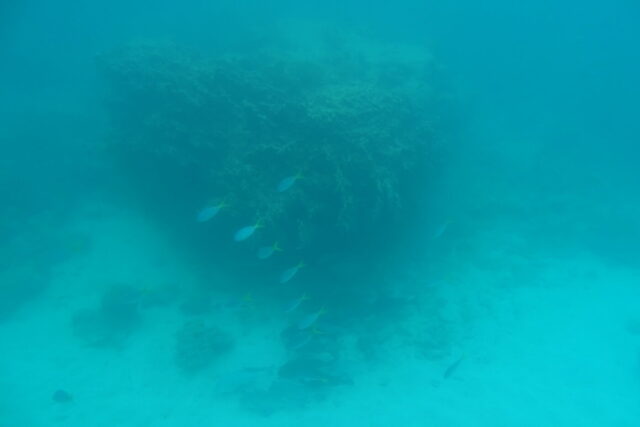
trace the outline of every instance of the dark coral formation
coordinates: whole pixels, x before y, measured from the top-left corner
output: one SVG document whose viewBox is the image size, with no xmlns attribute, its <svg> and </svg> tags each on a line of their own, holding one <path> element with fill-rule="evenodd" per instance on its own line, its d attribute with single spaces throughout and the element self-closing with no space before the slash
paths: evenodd
<svg viewBox="0 0 640 427">
<path fill-rule="evenodd" d="M 72 318 L 72 326 L 74 334 L 86 345 L 94 347 L 116 347 L 121 346 L 126 338 L 133 332 L 140 322 L 140 306 L 142 294 L 139 290 L 127 285 L 113 285 L 102 295 L 100 303 L 97 308 L 84 309 L 76 312 Z"/>
<path fill-rule="evenodd" d="M 233 341 L 231 337 L 216 327 L 208 326 L 203 322 L 198 320 L 191 320 L 183 325 L 176 335 L 176 347 L 175 360 L 178 367 L 184 372 L 188 374 L 194 374 L 204 369 L 212 363 L 216 359 L 230 351 L 233 347 Z"/>
<path fill-rule="evenodd" d="M 438 102 L 431 79 L 433 66 L 429 58 L 377 51 L 368 47 L 341 50 L 329 45 L 318 55 L 304 55 L 277 50 L 251 56 L 233 55 L 204 57 L 174 46 L 139 43 L 102 56 L 101 65 L 110 85 L 113 130 L 112 149 L 148 196 L 190 214 L 212 196 L 232 205 L 225 214 L 234 225 L 246 225 L 259 218 L 265 226 L 263 233 L 280 242 L 283 247 L 312 252 L 313 257 L 343 248 L 349 249 L 396 232 L 414 211 L 433 161 L 433 149 L 437 144 Z M 279 181 L 298 172 L 303 177 L 286 193 L 275 192 Z"/>
</svg>

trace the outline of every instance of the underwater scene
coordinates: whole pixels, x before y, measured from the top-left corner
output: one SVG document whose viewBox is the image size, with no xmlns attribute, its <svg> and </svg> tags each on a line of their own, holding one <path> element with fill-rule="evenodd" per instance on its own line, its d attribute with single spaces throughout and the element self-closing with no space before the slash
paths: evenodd
<svg viewBox="0 0 640 427">
<path fill-rule="evenodd" d="M 0 427 L 366 426 L 377 427 L 640 426 L 640 54 L 640 4 L 632 0 L 536 1 L 218 0 L 153 1 L 3 0 L 0 11 Z"/>
</svg>

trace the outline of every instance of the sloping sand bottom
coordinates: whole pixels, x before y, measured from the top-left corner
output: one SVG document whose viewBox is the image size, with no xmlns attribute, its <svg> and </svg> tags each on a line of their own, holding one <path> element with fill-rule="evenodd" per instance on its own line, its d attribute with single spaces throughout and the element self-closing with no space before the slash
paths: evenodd
<svg viewBox="0 0 640 427">
<path fill-rule="evenodd" d="M 184 288 L 198 285 L 198 277 L 177 250 L 139 214 L 115 209 L 104 216 L 80 219 L 71 227 L 91 235 L 92 249 L 56 267 L 54 279 L 45 292 L 0 327 L 0 426 L 106 426 L 326 426 L 640 426 L 640 308 L 639 272 L 608 265 L 586 253 L 566 257 L 510 258 L 508 251 L 498 254 L 499 262 L 484 266 L 470 261 L 451 278 L 433 283 L 418 299 L 437 293 L 444 305 L 441 314 L 457 337 L 445 357 L 429 359 L 402 340 L 391 340 L 380 361 L 364 363 L 353 356 L 354 384 L 337 387 L 323 400 L 265 415 L 247 412 L 236 396 L 216 393 L 216 380 L 225 372 L 245 366 L 267 366 L 279 363 L 283 356 L 277 344 L 282 321 L 279 315 L 241 324 L 233 313 L 221 313 L 214 321 L 236 337 L 237 348 L 209 369 L 191 377 L 177 369 L 174 358 L 175 333 L 185 321 L 185 316 L 175 304 L 145 308 L 140 326 L 116 348 L 94 348 L 83 344 L 74 334 L 70 321 L 75 312 L 98 304 L 101 293 L 113 283 L 176 284 Z M 416 312 L 405 322 L 415 331 L 434 323 L 424 322 L 430 313 Z M 58 388 L 73 394 L 72 402 L 55 402 L 51 397 Z M 487 235 L 486 248 L 492 246 Z"/>
</svg>

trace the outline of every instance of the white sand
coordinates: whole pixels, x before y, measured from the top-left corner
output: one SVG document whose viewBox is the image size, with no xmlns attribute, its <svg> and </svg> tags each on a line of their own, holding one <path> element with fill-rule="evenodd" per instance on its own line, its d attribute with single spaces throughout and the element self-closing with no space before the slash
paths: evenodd
<svg viewBox="0 0 640 427">
<path fill-rule="evenodd" d="M 245 412 L 233 397 L 219 397 L 214 391 L 215 377 L 224 371 L 257 361 L 256 366 L 277 362 L 282 356 L 277 346 L 280 319 L 258 322 L 250 328 L 232 330 L 241 337 L 239 346 L 232 354 L 192 379 L 181 374 L 174 364 L 174 334 L 185 318 L 175 305 L 145 309 L 142 325 L 120 350 L 85 348 L 73 334 L 69 319 L 76 310 L 96 305 L 103 289 L 113 283 L 179 283 L 187 288 L 198 282 L 187 261 L 144 218 L 130 212 L 114 211 L 103 217 L 78 221 L 77 228 L 89 232 L 94 244 L 92 250 L 59 266 L 47 291 L 1 326 L 2 352 L 0 356 L 0 427 L 57 426 L 81 427 L 94 426 L 306 426 L 639 426 L 640 418 L 640 335 L 633 335 L 626 326 L 628 320 L 640 318 L 640 273 L 604 264 L 589 254 L 576 254 L 570 258 L 528 257 L 495 248 L 497 262 L 459 261 L 455 276 L 435 285 L 444 304 L 442 315 L 455 335 L 451 353 L 445 359 L 430 361 L 401 339 L 391 342 L 381 361 L 355 369 L 355 385 L 337 388 L 327 400 L 297 411 L 278 412 L 266 418 Z M 66 405 L 53 402 L 51 397 L 56 388 L 71 391 L 75 399 Z M 442 378 L 447 366 L 462 353 L 466 355 L 455 372 L 447 380 Z M 419 334 L 427 312 L 407 321 L 412 334 Z"/>
</svg>

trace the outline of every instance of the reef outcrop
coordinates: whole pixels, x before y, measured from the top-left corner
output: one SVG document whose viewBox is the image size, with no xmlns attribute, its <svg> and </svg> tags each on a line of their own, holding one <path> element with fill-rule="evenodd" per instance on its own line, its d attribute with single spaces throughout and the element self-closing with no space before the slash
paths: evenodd
<svg viewBox="0 0 640 427">
<path fill-rule="evenodd" d="M 347 41 L 338 47 L 330 42 L 312 53 L 270 48 L 255 54 L 203 55 L 176 46 L 147 43 L 129 45 L 100 57 L 100 64 L 109 86 L 109 108 L 112 119 L 111 150 L 128 172 L 133 186 L 143 190 L 146 196 L 185 219 L 209 201 L 229 204 L 224 214 L 229 229 L 261 220 L 263 243 L 278 241 L 292 259 L 320 259 L 336 252 L 371 254 L 389 244 L 390 237 L 407 228 L 408 219 L 414 217 L 437 158 L 437 148 L 443 139 L 438 129 L 442 111 L 438 111 L 440 100 L 434 79 L 434 61 L 422 50 L 403 50 Z M 301 177 L 289 191 L 276 192 L 279 181 L 294 174 Z"/>
</svg>

